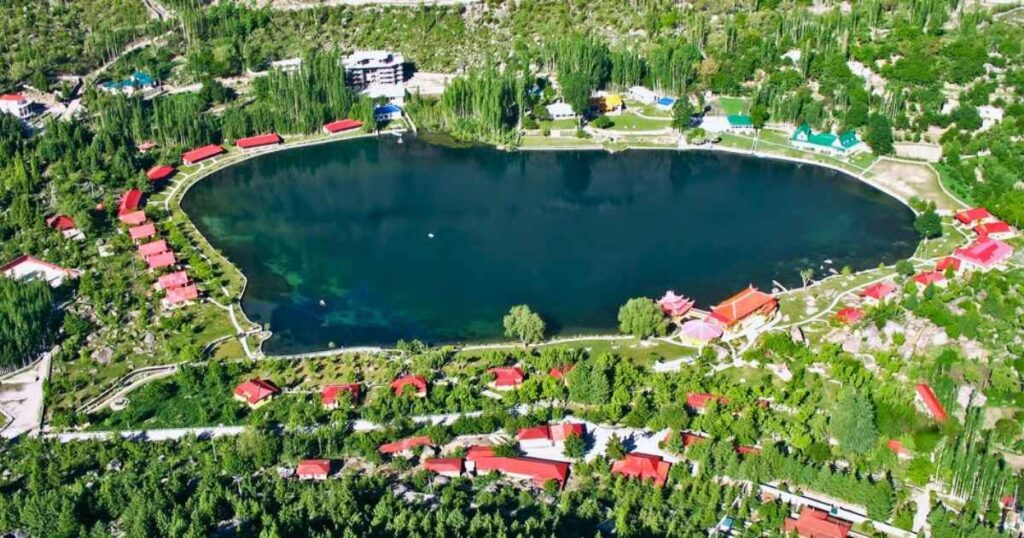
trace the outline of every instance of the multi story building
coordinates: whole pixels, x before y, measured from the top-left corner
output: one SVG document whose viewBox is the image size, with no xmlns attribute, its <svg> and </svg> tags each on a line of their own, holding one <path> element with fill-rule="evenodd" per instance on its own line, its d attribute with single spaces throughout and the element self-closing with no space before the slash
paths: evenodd
<svg viewBox="0 0 1024 538">
<path fill-rule="evenodd" d="M 403 55 L 387 51 L 357 51 L 343 61 L 346 72 L 346 81 L 350 86 L 363 87 L 371 85 L 391 85 L 404 83 L 404 60 Z"/>
<path fill-rule="evenodd" d="M 30 109 L 31 103 L 23 94 L 19 93 L 9 94 L 0 95 L 0 112 L 10 114 L 20 119 L 25 120 L 31 115 Z"/>
</svg>

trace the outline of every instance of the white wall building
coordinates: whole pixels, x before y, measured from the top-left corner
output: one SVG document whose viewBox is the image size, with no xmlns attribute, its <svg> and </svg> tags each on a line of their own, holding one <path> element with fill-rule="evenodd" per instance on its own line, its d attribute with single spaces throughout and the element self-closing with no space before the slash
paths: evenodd
<svg viewBox="0 0 1024 538">
<path fill-rule="evenodd" d="M 343 64 L 346 71 L 346 81 L 349 85 L 358 87 L 374 85 L 388 85 L 399 84 L 404 81 L 404 59 L 401 54 L 381 50 L 376 51 L 357 51 L 344 60 Z"/>
<path fill-rule="evenodd" d="M 642 86 L 634 86 L 628 89 L 627 95 L 630 99 L 645 104 L 654 104 L 657 100 L 657 95 L 654 91 Z"/>
<path fill-rule="evenodd" d="M 570 104 L 562 102 L 547 105 L 546 109 L 549 116 L 553 119 L 569 119 L 577 117 Z"/>
<path fill-rule="evenodd" d="M 388 103 L 400 106 L 404 106 L 405 102 L 406 90 L 404 85 L 398 84 L 384 85 L 376 84 L 368 87 L 361 92 L 372 99 L 384 98 Z"/>
<path fill-rule="evenodd" d="M 279 70 L 285 72 L 296 72 L 303 66 L 303 59 L 297 57 L 281 60 L 273 61 L 269 64 L 272 69 Z"/>
<path fill-rule="evenodd" d="M 31 103 L 23 94 L 19 93 L 9 94 L 0 95 L 0 112 L 10 114 L 20 119 L 25 120 L 31 115 L 30 109 Z"/>
</svg>

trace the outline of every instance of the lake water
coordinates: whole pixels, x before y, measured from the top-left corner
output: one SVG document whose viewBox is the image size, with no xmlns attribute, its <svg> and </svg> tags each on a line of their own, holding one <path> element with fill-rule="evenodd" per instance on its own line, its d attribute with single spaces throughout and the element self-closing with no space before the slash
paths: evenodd
<svg viewBox="0 0 1024 538">
<path fill-rule="evenodd" d="M 252 159 L 217 173 L 192 187 L 182 205 L 203 233 L 248 275 L 242 307 L 255 322 L 269 323 L 274 336 L 264 345 L 269 353 L 292 353 L 340 346 L 391 344 L 400 339 L 418 338 L 431 343 L 500 339 L 502 317 L 512 305 L 526 303 L 546 319 L 551 334 L 607 332 L 615 328 L 618 307 L 632 296 L 659 297 L 667 288 L 694 298 L 704 309 L 752 283 L 768 291 L 774 281 L 798 286 L 800 269 L 827 267 L 864 269 L 910 256 L 916 245 L 911 212 L 897 201 L 841 173 L 814 166 L 709 152 L 629 151 L 613 155 L 596 151 L 504 152 L 489 148 L 451 148 L 408 137 L 401 144 L 393 137 L 347 141 L 280 152 Z"/>
</svg>

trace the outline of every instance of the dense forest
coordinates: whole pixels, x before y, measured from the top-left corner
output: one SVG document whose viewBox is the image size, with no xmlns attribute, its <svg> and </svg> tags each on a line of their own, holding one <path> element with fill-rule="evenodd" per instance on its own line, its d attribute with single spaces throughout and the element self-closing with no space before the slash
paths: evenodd
<svg viewBox="0 0 1024 538">
<path fill-rule="evenodd" d="M 50 287 L 46 282 L 37 280 L 22 282 L 0 277 L 0 372 L 19 367 L 35 358 L 44 346 L 52 342 L 58 318 L 58 313 L 53 303 L 54 297 Z"/>
</svg>

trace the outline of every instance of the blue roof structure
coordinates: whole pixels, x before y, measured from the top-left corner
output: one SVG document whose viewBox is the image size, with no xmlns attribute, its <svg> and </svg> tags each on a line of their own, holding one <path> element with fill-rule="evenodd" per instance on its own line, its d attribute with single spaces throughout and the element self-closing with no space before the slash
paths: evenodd
<svg viewBox="0 0 1024 538">
<path fill-rule="evenodd" d="M 657 102 L 658 105 L 667 106 L 671 106 L 675 104 L 676 99 L 672 97 L 665 96 L 658 99 Z"/>
<path fill-rule="evenodd" d="M 109 89 L 121 89 L 139 86 L 152 86 L 156 81 L 147 73 L 140 71 L 135 71 L 126 79 L 119 81 L 108 81 L 103 83 L 102 87 Z"/>
<path fill-rule="evenodd" d="M 401 108 L 394 104 L 387 104 L 376 107 L 374 111 L 375 114 L 392 114 L 401 112 Z"/>
</svg>

